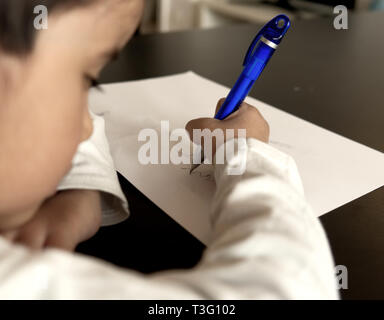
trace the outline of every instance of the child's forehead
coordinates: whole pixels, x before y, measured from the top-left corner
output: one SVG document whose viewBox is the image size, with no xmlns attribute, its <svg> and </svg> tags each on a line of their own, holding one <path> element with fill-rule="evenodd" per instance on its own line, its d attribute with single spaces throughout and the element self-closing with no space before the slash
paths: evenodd
<svg viewBox="0 0 384 320">
<path fill-rule="evenodd" d="M 48 30 L 43 33 L 51 34 L 54 38 L 58 37 L 58 33 L 77 38 L 93 36 L 101 36 L 105 41 L 109 41 L 108 37 L 116 38 L 124 37 L 137 23 L 141 14 L 143 0 L 94 0 L 96 4 L 82 7 L 75 7 L 72 9 L 60 11 L 51 16 Z"/>
<path fill-rule="evenodd" d="M 90 22 L 95 25 L 99 25 L 105 28 L 120 28 L 137 22 L 142 12 L 144 1 L 142 0 L 92 0 L 95 2 L 91 5 L 82 7 L 77 7 L 77 11 L 74 6 L 73 10 L 65 11 L 59 13 L 77 18 L 80 23 Z"/>
<path fill-rule="evenodd" d="M 135 11 L 140 10 L 143 5 L 144 0 L 93 0 L 95 1 L 94 5 L 88 7 L 88 9 L 96 9 L 97 14 L 105 16 L 112 15 L 123 15 L 135 13 Z"/>
</svg>

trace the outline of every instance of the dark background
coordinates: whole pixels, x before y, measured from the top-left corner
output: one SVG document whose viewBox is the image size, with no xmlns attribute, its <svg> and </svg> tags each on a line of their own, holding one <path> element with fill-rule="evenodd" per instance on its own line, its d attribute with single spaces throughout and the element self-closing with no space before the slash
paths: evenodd
<svg viewBox="0 0 384 320">
<path fill-rule="evenodd" d="M 318 125 L 380 151 L 384 153 L 384 107 L 382 100 L 384 85 L 384 13 L 367 13 L 358 15 L 349 15 L 349 29 L 336 31 L 333 27 L 333 20 L 328 18 L 308 21 L 295 21 L 283 42 L 253 89 L 250 95 L 265 102 Z M 229 87 L 233 85 L 240 71 L 245 52 L 260 26 L 252 25 L 239 25 L 215 29 L 142 36 L 136 36 L 127 46 L 117 61 L 106 68 L 102 75 L 102 83 L 107 83 L 140 79 L 180 73 L 190 70 Z M 102 228 L 96 236 L 79 246 L 78 251 L 105 259 L 118 265 L 135 269 L 144 272 L 150 272 L 172 268 L 187 268 L 196 264 L 201 256 L 204 246 L 143 195 L 121 175 L 120 182 L 130 204 L 131 218 L 119 225 Z M 348 269 L 348 290 L 341 290 L 343 299 L 384 299 L 384 186 L 321 217 L 321 221 L 327 233 L 337 265 L 345 265 Z"/>
</svg>

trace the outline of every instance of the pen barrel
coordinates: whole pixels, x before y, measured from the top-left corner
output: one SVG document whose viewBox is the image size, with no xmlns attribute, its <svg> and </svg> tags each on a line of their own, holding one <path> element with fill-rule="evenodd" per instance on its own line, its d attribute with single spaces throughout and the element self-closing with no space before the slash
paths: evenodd
<svg viewBox="0 0 384 320">
<path fill-rule="evenodd" d="M 243 70 L 243 74 L 251 80 L 257 80 L 275 51 L 275 49 L 264 43 L 260 41 L 256 48 L 255 48 L 251 58 Z"/>
<path fill-rule="evenodd" d="M 251 80 L 242 73 L 229 93 L 226 99 L 218 112 L 215 117 L 217 119 L 222 120 L 237 110 L 247 95 L 249 91 L 253 85 L 255 81 Z"/>
<path fill-rule="evenodd" d="M 260 42 L 256 47 L 252 55 L 240 76 L 231 90 L 223 104 L 218 112 L 215 117 L 215 119 L 223 120 L 232 113 L 236 111 L 247 96 L 253 85 L 260 75 L 269 60 L 273 54 L 275 50 L 263 42 Z"/>
</svg>

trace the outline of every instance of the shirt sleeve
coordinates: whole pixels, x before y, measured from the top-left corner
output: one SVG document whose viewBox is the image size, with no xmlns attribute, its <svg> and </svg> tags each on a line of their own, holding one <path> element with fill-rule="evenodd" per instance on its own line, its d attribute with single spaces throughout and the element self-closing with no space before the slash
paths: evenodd
<svg viewBox="0 0 384 320">
<path fill-rule="evenodd" d="M 213 240 L 208 246 L 197 266 L 188 270 L 172 270 L 146 275 L 130 270 L 116 267 L 97 259 L 50 249 L 38 254 L 0 240 L 0 298 L 89 299 L 291 299 L 338 299 L 333 261 L 329 245 L 324 230 L 305 200 L 299 174 L 292 158 L 257 140 L 248 139 L 245 144 L 245 154 L 232 156 L 224 165 L 216 165 L 215 172 L 217 190 L 212 205 Z M 240 175 L 230 175 L 230 171 L 246 160 L 246 171 Z M 225 144 L 238 144 L 239 140 L 231 140 Z"/>
<path fill-rule="evenodd" d="M 109 145 L 105 133 L 105 123 L 102 117 L 90 112 L 91 117 L 93 121 L 93 132 L 90 138 L 80 144 L 72 162 L 72 167 L 69 173 L 63 178 L 58 187 L 59 191 L 71 189 L 83 189 L 100 191 L 101 197 L 102 219 L 102 226 L 112 225 L 120 222 L 128 218 L 129 214 L 128 203 L 121 189 L 118 179 L 113 160 L 110 154 Z"/>
</svg>

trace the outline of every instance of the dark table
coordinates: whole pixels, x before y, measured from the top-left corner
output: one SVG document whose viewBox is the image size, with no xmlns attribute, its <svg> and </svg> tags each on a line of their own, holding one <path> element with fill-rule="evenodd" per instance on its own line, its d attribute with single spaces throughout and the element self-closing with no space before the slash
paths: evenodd
<svg viewBox="0 0 384 320">
<path fill-rule="evenodd" d="M 382 101 L 384 86 L 384 12 L 349 16 L 349 30 L 335 30 L 331 19 L 322 19 L 307 21 L 296 21 L 267 68 L 252 91 L 251 96 L 349 138 L 384 152 L 384 105 Z M 167 75 L 192 70 L 203 76 L 231 87 L 238 76 L 245 51 L 260 26 L 252 25 L 237 25 L 217 29 L 142 36 L 136 36 L 126 47 L 117 61 L 106 68 L 101 79 L 103 83 L 133 80 Z M 119 225 L 102 228 L 96 236 L 79 246 L 78 251 L 105 259 L 115 264 L 145 272 L 174 268 L 189 268 L 197 263 L 205 246 L 169 217 L 120 175 L 122 187 L 130 203 L 131 218 Z M 348 289 L 340 292 L 345 299 L 366 298 L 384 298 L 384 186 L 321 217 L 321 221 L 327 233 L 337 265 L 345 265 L 348 269 Z"/>
</svg>

